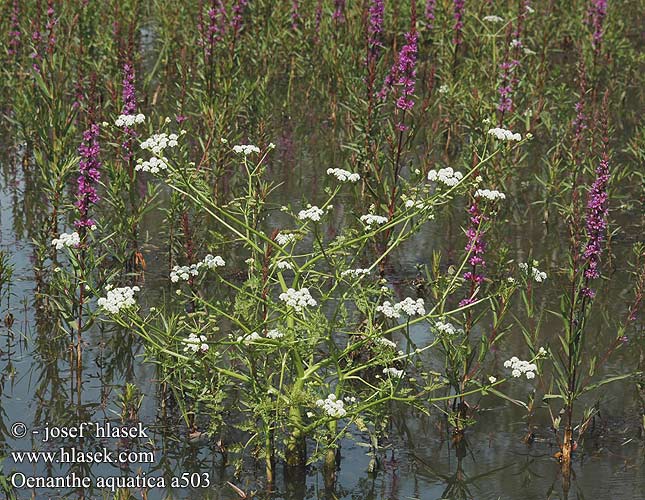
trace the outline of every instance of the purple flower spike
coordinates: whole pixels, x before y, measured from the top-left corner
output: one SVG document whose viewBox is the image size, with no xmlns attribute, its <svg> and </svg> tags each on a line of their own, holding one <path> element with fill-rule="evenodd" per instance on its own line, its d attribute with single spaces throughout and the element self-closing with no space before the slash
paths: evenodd
<svg viewBox="0 0 645 500">
<path fill-rule="evenodd" d="M 77 201 L 75 205 L 79 212 L 79 216 L 74 224 L 76 228 L 89 228 L 95 225 L 95 221 L 89 217 L 90 207 L 98 202 L 100 198 L 97 192 L 96 186 L 100 178 L 100 171 L 101 163 L 99 159 L 100 152 L 99 137 L 100 130 L 97 124 L 92 123 L 88 129 L 83 133 L 83 140 L 77 151 L 81 158 L 79 164 L 79 176 L 77 180 Z"/>
<path fill-rule="evenodd" d="M 609 170 L 609 162 L 607 157 L 603 154 L 603 158 L 600 162 L 596 170 L 596 178 L 588 195 L 586 221 L 586 229 L 588 240 L 583 254 L 585 259 L 587 259 L 587 265 L 584 274 L 586 280 L 597 279 L 600 275 L 599 267 L 603 244 L 607 227 L 608 201 L 608 195 L 607 190 L 610 177 Z M 586 294 L 587 296 L 592 297 L 592 295 Z"/>
<path fill-rule="evenodd" d="M 453 26 L 454 33 L 453 40 L 453 44 L 458 47 L 463 43 L 463 35 L 462 31 L 464 26 L 464 22 L 465 0 L 453 0 L 453 15 L 455 22 Z"/>
<path fill-rule="evenodd" d="M 425 15 L 427 23 L 428 28 L 431 29 L 434 27 L 435 15 L 436 4 L 436 0 L 426 0 L 425 11 Z"/>
<path fill-rule="evenodd" d="M 469 271 L 465 272 L 463 277 L 467 281 L 471 283 L 469 296 L 461 301 L 458 306 L 462 307 L 471 304 L 475 302 L 473 296 L 475 289 L 483 283 L 485 278 L 481 271 L 477 269 L 485 268 L 486 263 L 483 257 L 486 247 L 483 237 L 481 224 L 485 219 L 477 204 L 475 198 L 468 210 L 470 217 L 470 223 L 468 229 L 466 230 L 467 242 L 465 249 L 470 255 L 468 261 L 471 267 Z"/>
<path fill-rule="evenodd" d="M 405 35 L 406 43 L 399 52 L 397 60 L 386 77 L 383 88 L 378 94 L 379 98 L 384 99 L 392 90 L 395 94 L 395 102 L 398 109 L 405 111 L 412 109 L 414 102 L 412 98 L 415 90 L 418 33 L 415 30 Z M 399 124 L 399 130 L 405 130 L 404 124 Z"/>
<path fill-rule="evenodd" d="M 600 49 L 604 35 L 604 22 L 607 12 L 607 0 L 592 0 L 587 14 L 589 23 L 593 31 L 592 40 L 592 46 L 597 54 L 600 50 Z"/>
<path fill-rule="evenodd" d="M 18 0 L 14 0 L 10 19 L 10 23 L 8 47 L 8 54 L 11 56 L 17 56 L 21 44 L 20 17 L 20 11 L 19 4 Z"/>
<path fill-rule="evenodd" d="M 337 22 L 341 23 L 345 21 L 345 12 L 344 14 L 345 6 L 345 0 L 334 0 L 334 11 L 332 15 L 332 19 Z"/>
</svg>

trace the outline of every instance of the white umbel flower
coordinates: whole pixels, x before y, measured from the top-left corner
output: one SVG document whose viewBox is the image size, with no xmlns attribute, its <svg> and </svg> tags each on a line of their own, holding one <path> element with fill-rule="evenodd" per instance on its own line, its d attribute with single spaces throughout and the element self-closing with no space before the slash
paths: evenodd
<svg viewBox="0 0 645 500">
<path fill-rule="evenodd" d="M 354 278 L 359 278 L 370 273 L 370 269 L 362 269 L 358 268 L 360 269 L 349 269 L 341 272 L 341 277 L 346 277 L 348 276 Z"/>
<path fill-rule="evenodd" d="M 296 240 L 297 236 L 296 234 L 292 233 L 284 233 L 280 232 L 275 236 L 275 240 L 280 246 L 284 246 Z"/>
<path fill-rule="evenodd" d="M 219 256 L 214 256 L 211 254 L 207 254 L 202 261 L 188 266 L 174 266 L 170 273 L 170 278 L 173 283 L 176 283 L 180 281 L 187 281 L 192 277 L 198 276 L 201 268 L 206 268 L 212 270 L 225 265 L 225 261 Z"/>
<path fill-rule="evenodd" d="M 402 378 L 404 375 L 404 371 L 402 370 L 397 369 L 393 367 L 383 368 L 383 373 L 393 378 Z"/>
<path fill-rule="evenodd" d="M 513 133 L 512 131 L 505 129 L 496 127 L 489 129 L 488 134 L 493 136 L 497 139 L 501 141 L 520 141 L 523 139 L 519 133 Z"/>
<path fill-rule="evenodd" d="M 427 179 L 432 182 L 436 182 L 441 183 L 449 187 L 452 187 L 458 184 L 463 178 L 463 174 L 458 171 L 454 171 L 453 167 L 446 167 L 438 170 L 430 170 L 427 175 Z"/>
<path fill-rule="evenodd" d="M 52 238 L 51 245 L 56 247 L 57 251 L 65 247 L 77 247 L 80 243 L 80 236 L 76 231 L 71 233 L 61 233 L 58 238 Z"/>
<path fill-rule="evenodd" d="M 267 330 L 266 336 L 267 338 L 272 339 L 279 339 L 284 337 L 284 333 L 276 329 L 272 329 L 268 331 Z"/>
<path fill-rule="evenodd" d="M 345 416 L 347 412 L 344 407 L 344 402 L 336 398 L 335 394 L 329 394 L 325 400 L 320 399 L 315 402 L 316 406 L 323 409 L 324 412 L 331 417 L 336 418 L 341 418 Z"/>
<path fill-rule="evenodd" d="M 290 288 L 285 292 L 279 295 L 279 299 L 286 303 L 289 306 L 294 308 L 298 312 L 299 312 L 308 307 L 313 307 L 317 305 L 316 300 L 311 295 L 307 287 L 297 290 Z"/>
<path fill-rule="evenodd" d="M 537 366 L 534 364 L 527 361 L 523 361 L 514 356 L 508 360 L 504 362 L 504 367 L 512 370 L 511 375 L 516 378 L 522 377 L 520 376 L 524 374 L 527 379 L 531 379 L 535 378 L 535 373 L 537 370 Z"/>
<path fill-rule="evenodd" d="M 178 146 L 178 134 L 173 134 L 159 133 L 151 136 L 140 144 L 141 149 L 150 151 L 156 155 L 161 155 L 165 149 L 169 147 L 172 148 Z"/>
<path fill-rule="evenodd" d="M 135 292 L 139 292 L 141 290 L 137 285 L 132 287 L 122 287 L 107 290 L 107 296 L 99 298 L 97 302 L 98 306 L 113 314 L 119 313 L 122 309 L 134 306 L 136 303 L 134 296 Z"/>
<path fill-rule="evenodd" d="M 499 17 L 501 16 L 493 15 L 486 15 L 488 16 L 484 16 L 483 19 L 484 21 L 489 22 L 496 23 L 503 22 L 503 18 Z"/>
<path fill-rule="evenodd" d="M 452 336 L 464 333 L 463 329 L 455 327 L 452 323 L 448 322 L 438 321 L 434 324 L 436 331 L 440 333 L 448 336 Z"/>
<path fill-rule="evenodd" d="M 238 336 L 236 340 L 237 342 L 241 342 L 245 345 L 249 345 L 258 340 L 262 338 L 261 337 L 257 332 L 252 332 L 252 333 L 244 335 Z"/>
<path fill-rule="evenodd" d="M 338 168 L 327 168 L 327 174 L 336 177 L 339 181 L 344 182 L 350 182 L 354 183 L 361 179 L 359 173 L 354 173 Z"/>
<path fill-rule="evenodd" d="M 506 199 L 506 195 L 501 192 L 496 190 L 482 189 L 478 189 L 475 193 L 475 197 L 485 198 L 491 201 L 494 201 L 499 199 L 502 200 Z"/>
<path fill-rule="evenodd" d="M 366 229 L 370 229 L 374 225 L 382 225 L 388 222 L 388 217 L 372 214 L 361 215 L 360 220 L 366 225 Z"/>
<path fill-rule="evenodd" d="M 118 127 L 131 127 L 137 124 L 143 123 L 145 120 L 145 116 L 140 113 L 135 115 L 131 115 L 121 114 L 115 121 L 115 125 Z"/>
<path fill-rule="evenodd" d="M 207 352 L 209 349 L 209 345 L 206 343 L 207 339 L 205 335 L 199 335 L 199 336 L 194 333 L 190 333 L 188 337 L 181 341 L 187 345 L 183 348 L 184 352 L 191 352 L 195 353 L 200 352 Z"/>
<path fill-rule="evenodd" d="M 253 153 L 260 153 L 260 149 L 257 146 L 253 145 L 237 145 L 233 147 L 233 151 L 238 154 L 242 153 L 246 156 L 247 156 Z"/>
<path fill-rule="evenodd" d="M 299 211 L 298 215 L 298 219 L 303 220 L 310 220 L 315 222 L 319 222 L 324 212 L 323 210 L 316 206 L 308 206 L 308 208 L 303 210 Z"/>
<path fill-rule="evenodd" d="M 138 171 L 149 172 L 153 174 L 158 173 L 163 170 L 164 171 L 169 168 L 168 159 L 164 157 L 153 157 L 146 161 L 139 159 L 135 166 L 135 170 Z"/>
<path fill-rule="evenodd" d="M 423 299 L 420 298 L 415 300 L 407 296 L 403 301 L 392 305 L 389 301 L 385 301 L 382 305 L 376 307 L 377 312 L 381 312 L 384 316 L 395 319 L 400 317 L 401 311 L 409 316 L 413 316 L 417 315 L 422 316 L 426 313 Z"/>
<path fill-rule="evenodd" d="M 534 259 L 530 267 L 528 263 L 519 263 L 519 266 L 522 271 L 534 279 L 535 282 L 541 283 L 548 278 L 545 272 L 539 270 L 537 267 L 540 263 Z"/>
</svg>

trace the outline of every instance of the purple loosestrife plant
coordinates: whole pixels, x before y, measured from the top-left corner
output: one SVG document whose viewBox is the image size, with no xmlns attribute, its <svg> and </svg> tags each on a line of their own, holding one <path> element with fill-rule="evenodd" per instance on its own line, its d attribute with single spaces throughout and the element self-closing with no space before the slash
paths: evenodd
<svg viewBox="0 0 645 500">
<path fill-rule="evenodd" d="M 428 29 L 432 29 L 434 27 L 435 17 L 436 4 L 436 0 L 426 0 L 425 9 L 425 16 L 427 24 Z"/>
<path fill-rule="evenodd" d="M 95 221 L 89 216 L 90 212 L 90 207 L 95 204 L 100 200 L 96 187 L 100 179 L 100 171 L 101 163 L 99 159 L 100 151 L 99 136 L 100 130 L 98 125 L 91 122 L 89 127 L 83 134 L 83 140 L 77 151 L 80 155 L 79 170 L 79 176 L 77 180 L 77 201 L 75 205 L 79 213 L 78 217 L 74 224 L 77 229 L 83 229 L 90 228 L 95 225 Z"/>
<path fill-rule="evenodd" d="M 323 0 L 318 0 L 316 6 L 314 18 L 315 18 L 315 42 L 317 43 L 319 40 L 320 29 L 322 20 L 323 8 Z"/>
<path fill-rule="evenodd" d="M 18 0 L 14 0 L 12 7 L 12 10 L 10 18 L 10 27 L 8 35 L 9 40 L 7 44 L 8 48 L 8 54 L 11 56 L 17 56 L 21 45 L 20 16 L 20 6 Z"/>
<path fill-rule="evenodd" d="M 248 4 L 248 0 L 235 0 L 235 2 L 232 9 L 231 28 L 233 31 L 233 36 L 236 40 L 243 27 L 243 14 L 245 9 Z"/>
<path fill-rule="evenodd" d="M 345 0 L 334 0 L 334 11 L 332 15 L 332 19 L 337 22 L 341 23 L 345 21 Z"/>
<path fill-rule="evenodd" d="M 497 108 L 500 113 L 500 118 L 499 125 L 502 125 L 505 114 L 513 111 L 513 93 L 515 88 L 519 82 L 518 71 L 517 69 L 520 65 L 520 58 L 523 45 L 522 38 L 524 23 L 530 4 L 529 0 L 524 0 L 520 5 L 516 25 L 510 37 L 508 33 L 506 38 L 505 57 L 504 62 L 500 64 L 500 84 L 498 88 L 499 100 Z"/>
<path fill-rule="evenodd" d="M 468 229 L 466 230 L 467 242 L 465 249 L 470 255 L 468 262 L 471 266 L 470 270 L 464 273 L 464 279 L 470 283 L 470 291 L 468 296 L 459 302 L 459 306 L 462 307 L 476 302 L 473 297 L 476 289 L 485 280 L 481 270 L 487 265 L 483 257 L 486 247 L 483 237 L 482 230 L 482 224 L 486 220 L 474 198 L 468 210 L 470 216 Z"/>
<path fill-rule="evenodd" d="M 610 178 L 609 163 L 608 155 L 603 151 L 603 156 L 596 169 L 596 178 L 589 192 L 587 201 L 586 230 L 588 239 L 583 255 L 587 262 L 587 264 L 584 274 L 586 285 L 591 280 L 598 278 L 600 274 L 599 266 L 607 227 L 608 203 L 608 196 L 607 189 Z M 592 299 L 595 293 L 589 286 L 585 286 L 581 292 L 586 296 Z"/>
<path fill-rule="evenodd" d="M 55 28 L 58 22 L 55 16 L 55 11 L 53 7 L 53 0 L 48 0 L 47 5 L 47 22 L 46 26 L 47 34 L 47 52 L 49 55 L 53 54 L 56 42 Z"/>
<path fill-rule="evenodd" d="M 122 114 L 127 115 L 134 115 L 137 109 L 135 79 L 135 72 L 133 63 L 128 61 L 123 64 L 123 86 L 122 95 L 123 103 Z M 126 126 L 124 129 L 125 138 L 122 144 L 124 155 L 124 159 L 126 163 L 130 163 L 133 157 L 132 144 L 133 137 L 136 137 L 136 132 L 131 128 Z"/>
<path fill-rule="evenodd" d="M 416 31 L 411 31 L 405 35 L 406 43 L 401 49 L 395 62 L 385 79 L 383 87 L 378 96 L 383 100 L 390 92 L 394 92 L 395 108 L 404 112 L 411 110 L 414 105 L 413 95 L 415 90 L 416 68 L 418 45 L 418 35 Z M 397 128 L 402 131 L 407 129 L 402 120 L 397 123 Z"/>
<path fill-rule="evenodd" d="M 600 49 L 604 35 L 604 22 L 607 12 L 607 0 L 591 0 L 587 13 L 588 21 L 593 31 L 592 38 L 592 46 L 596 54 L 600 52 Z"/>
<path fill-rule="evenodd" d="M 299 0 L 292 0 L 291 15 L 292 30 L 297 30 L 300 24 L 301 19 L 299 11 Z"/>
<path fill-rule="evenodd" d="M 372 0 L 369 9 L 368 36 L 368 46 L 367 65 L 374 63 L 378 57 L 379 52 L 382 47 L 381 38 L 383 27 L 384 5 L 384 0 Z"/>
<path fill-rule="evenodd" d="M 465 9 L 465 0 L 453 0 L 453 11 L 454 23 L 453 27 L 454 33 L 453 38 L 453 42 L 456 50 L 463 42 L 464 13 Z"/>
</svg>

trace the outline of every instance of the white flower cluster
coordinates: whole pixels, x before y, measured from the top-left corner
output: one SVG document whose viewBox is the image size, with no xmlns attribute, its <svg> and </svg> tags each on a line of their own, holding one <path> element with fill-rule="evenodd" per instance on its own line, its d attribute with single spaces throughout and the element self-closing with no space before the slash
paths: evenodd
<svg viewBox="0 0 645 500">
<path fill-rule="evenodd" d="M 534 260 L 530 267 L 530 272 L 533 278 L 536 282 L 540 283 L 547 279 L 547 274 L 544 272 L 539 270 L 537 267 L 539 263 L 538 261 Z M 521 270 L 528 274 L 529 272 L 529 265 L 526 263 L 518 263 Z"/>
<path fill-rule="evenodd" d="M 284 337 L 284 333 L 276 329 L 272 329 L 268 331 L 267 330 L 266 336 L 267 338 L 272 339 L 279 339 Z"/>
<path fill-rule="evenodd" d="M 305 287 L 298 291 L 290 287 L 286 292 L 279 295 L 279 299 L 285 302 L 289 306 L 293 307 L 296 311 L 301 312 L 305 308 L 309 306 L 316 306 L 317 304 L 316 300 L 311 295 L 307 287 Z"/>
<path fill-rule="evenodd" d="M 57 250 L 59 250 L 65 247 L 77 247 L 80 243 L 80 236 L 76 231 L 71 233 L 61 233 L 58 238 L 52 238 L 51 245 L 55 246 Z"/>
<path fill-rule="evenodd" d="M 456 327 L 452 324 L 448 322 L 437 321 L 434 325 L 436 331 L 440 333 L 448 336 L 452 336 L 464 333 L 464 330 Z"/>
<path fill-rule="evenodd" d="M 117 314 L 121 309 L 131 307 L 136 304 L 134 297 L 135 292 L 140 292 L 139 286 L 114 288 L 113 290 L 109 284 L 106 288 L 108 296 L 99 298 L 97 302 L 98 306 L 113 314 Z"/>
<path fill-rule="evenodd" d="M 475 197 L 485 198 L 489 200 L 494 201 L 498 199 L 504 200 L 506 198 L 505 194 L 501 192 L 496 190 L 482 189 L 478 189 L 475 193 Z"/>
<path fill-rule="evenodd" d="M 195 264 L 191 264 L 190 266 L 174 266 L 170 273 L 170 278 L 173 283 L 177 283 L 181 280 L 185 281 L 189 280 L 191 276 L 193 277 L 198 275 L 201 268 L 205 267 L 212 270 L 218 267 L 222 267 L 225 265 L 225 261 L 219 256 L 214 256 L 208 253 L 203 260 Z"/>
<path fill-rule="evenodd" d="M 460 182 L 463 177 L 462 173 L 458 171 L 454 171 L 452 167 L 446 167 L 438 170 L 430 170 L 427 175 L 427 180 L 434 182 L 439 182 L 447 186 L 451 187 L 456 185 Z"/>
<path fill-rule="evenodd" d="M 214 256 L 211 254 L 207 254 L 201 263 L 209 269 L 212 270 L 216 268 L 225 266 L 225 262 L 223 258 L 219 256 Z"/>
<path fill-rule="evenodd" d="M 391 377 L 396 378 L 402 378 L 404 375 L 404 371 L 402 370 L 397 369 L 393 367 L 383 368 L 383 373 Z"/>
<path fill-rule="evenodd" d="M 328 175 L 332 175 L 342 182 L 346 182 L 348 181 L 353 183 L 359 181 L 361 176 L 357 173 L 353 173 L 339 168 L 330 168 L 326 170 Z"/>
<path fill-rule="evenodd" d="M 256 332 L 252 332 L 252 333 L 244 335 L 238 336 L 236 340 L 237 342 L 241 342 L 246 345 L 248 345 L 255 341 L 259 340 L 262 337 Z"/>
<path fill-rule="evenodd" d="M 392 305 L 389 301 L 385 301 L 382 305 L 377 306 L 376 310 L 389 318 L 399 318 L 402 311 L 410 316 L 419 315 L 421 316 L 425 314 L 424 300 L 420 298 L 415 301 L 415 300 L 409 297 L 400 302 Z"/>
<path fill-rule="evenodd" d="M 386 338 L 382 337 L 375 337 L 373 340 L 374 343 L 385 347 L 391 348 L 396 350 L 397 346 L 398 345 L 394 342 Z"/>
<path fill-rule="evenodd" d="M 416 300 L 408 297 L 401 302 L 395 305 L 394 307 L 397 307 L 409 316 L 413 316 L 417 315 L 422 316 L 426 313 L 424 305 L 424 301 L 421 297 Z"/>
<path fill-rule="evenodd" d="M 279 260 L 276 265 L 279 270 L 293 270 L 293 266 L 287 261 L 283 260 Z"/>
<path fill-rule="evenodd" d="M 504 362 L 504 367 L 512 369 L 512 376 L 516 378 L 520 377 L 524 373 L 527 379 L 531 379 L 535 378 L 535 372 L 537 371 L 537 367 L 535 364 L 520 360 L 516 357 L 514 355 L 511 359 Z"/>
<path fill-rule="evenodd" d="M 370 269 L 362 269 L 358 268 L 360 269 L 349 269 L 341 272 L 341 277 L 344 277 L 349 276 L 353 278 L 358 278 L 362 276 L 366 275 L 370 273 Z"/>
<path fill-rule="evenodd" d="M 168 159 L 164 157 L 162 158 L 153 157 L 149 159 L 151 160 L 143 161 L 142 159 L 138 159 L 137 163 L 135 166 L 135 171 L 140 171 L 149 172 L 154 174 L 158 173 L 162 170 L 168 170 Z"/>
<path fill-rule="evenodd" d="M 513 133 L 512 131 L 505 129 L 496 127 L 492 128 L 488 131 L 488 134 L 493 136 L 497 139 L 501 141 L 520 141 L 523 139 L 519 133 Z"/>
<path fill-rule="evenodd" d="M 140 145 L 141 149 L 152 151 L 151 152 L 156 155 L 159 155 L 168 147 L 172 148 L 178 145 L 177 139 L 179 135 L 175 134 L 158 133 L 160 134 L 155 134 L 144 141 Z"/>
<path fill-rule="evenodd" d="M 292 233 L 284 233 L 280 232 L 275 236 L 275 240 L 280 246 L 284 246 L 296 240 L 297 236 L 296 234 Z"/>
<path fill-rule="evenodd" d="M 444 94 L 448 93 L 449 91 L 450 90 L 448 85 L 447 84 L 443 84 L 438 88 L 438 92 L 443 95 Z"/>
<path fill-rule="evenodd" d="M 500 17 L 496 15 L 488 15 L 484 17 L 483 18 L 484 21 L 496 23 L 503 22 L 503 18 Z"/>
<path fill-rule="evenodd" d="M 182 340 L 187 345 L 183 348 L 184 352 L 193 351 L 191 352 L 196 353 L 199 351 L 204 352 L 208 351 L 209 346 L 206 342 L 207 340 L 206 336 L 202 335 L 197 335 L 194 333 L 190 333 L 188 337 Z"/>
<path fill-rule="evenodd" d="M 136 115 L 129 115 L 121 114 L 115 121 L 115 125 L 118 127 L 132 127 L 133 125 L 143 123 L 145 120 L 145 116 L 140 113 Z"/>
<path fill-rule="evenodd" d="M 335 394 L 329 394 L 325 400 L 319 399 L 315 403 L 318 407 L 322 408 L 325 413 L 330 416 L 334 418 L 341 418 L 345 416 L 347 412 L 344 407 L 344 402 L 336 398 Z"/>
<path fill-rule="evenodd" d="M 366 229 L 371 229 L 372 225 L 380 225 L 384 224 L 388 221 L 388 217 L 371 214 L 361 215 L 360 220 L 366 224 Z"/>
<path fill-rule="evenodd" d="M 299 220 L 306 220 L 308 219 L 315 222 L 319 221 L 324 213 L 323 210 L 316 206 L 309 206 L 307 209 L 299 211 L 298 216 Z"/>
<path fill-rule="evenodd" d="M 260 149 L 257 146 L 253 145 L 237 145 L 233 147 L 233 151 L 238 154 L 242 153 L 246 156 L 250 155 L 252 153 L 260 153 Z"/>
<path fill-rule="evenodd" d="M 404 204 L 405 208 L 409 209 L 410 208 L 414 207 L 420 209 L 424 208 L 424 203 L 422 200 L 416 201 L 412 199 L 407 199 Z"/>
</svg>

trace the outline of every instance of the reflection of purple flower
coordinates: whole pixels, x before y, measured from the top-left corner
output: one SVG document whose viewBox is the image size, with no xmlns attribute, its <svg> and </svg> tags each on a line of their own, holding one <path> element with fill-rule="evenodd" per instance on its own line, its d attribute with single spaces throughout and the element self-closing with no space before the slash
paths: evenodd
<svg viewBox="0 0 645 500">
<path fill-rule="evenodd" d="M 77 151 L 81 158 L 79 164 L 79 176 L 77 180 L 78 189 L 76 206 L 79 212 L 79 216 L 74 224 L 76 228 L 86 228 L 94 225 L 95 221 L 88 216 L 90 206 L 96 204 L 100 198 L 96 189 L 96 185 L 100 179 L 100 170 L 101 163 L 99 159 L 100 147 L 98 138 L 100 130 L 97 124 L 92 123 L 88 129 L 83 133 L 83 140 Z"/>
<path fill-rule="evenodd" d="M 484 275 L 477 268 L 483 268 L 487 265 L 483 257 L 486 246 L 482 236 L 482 224 L 485 219 L 477 204 L 476 198 L 472 203 L 468 210 L 470 217 L 470 223 L 468 229 L 466 230 L 467 242 L 465 249 L 470 255 L 468 261 L 471 266 L 470 270 L 464 273 L 464 279 L 471 283 L 469 296 L 461 301 L 458 306 L 462 307 L 474 303 L 473 294 L 477 286 L 484 282 Z"/>
<path fill-rule="evenodd" d="M 406 43 L 401 49 L 398 55 L 397 60 L 386 77 L 382 90 L 378 94 L 381 99 L 385 98 L 389 92 L 395 90 L 395 102 L 397 108 L 404 111 L 409 110 L 414 106 L 414 102 L 412 98 L 415 88 L 417 51 L 417 47 L 418 36 L 416 30 L 405 34 Z M 402 123 L 397 125 L 400 130 L 406 130 Z"/>
</svg>

